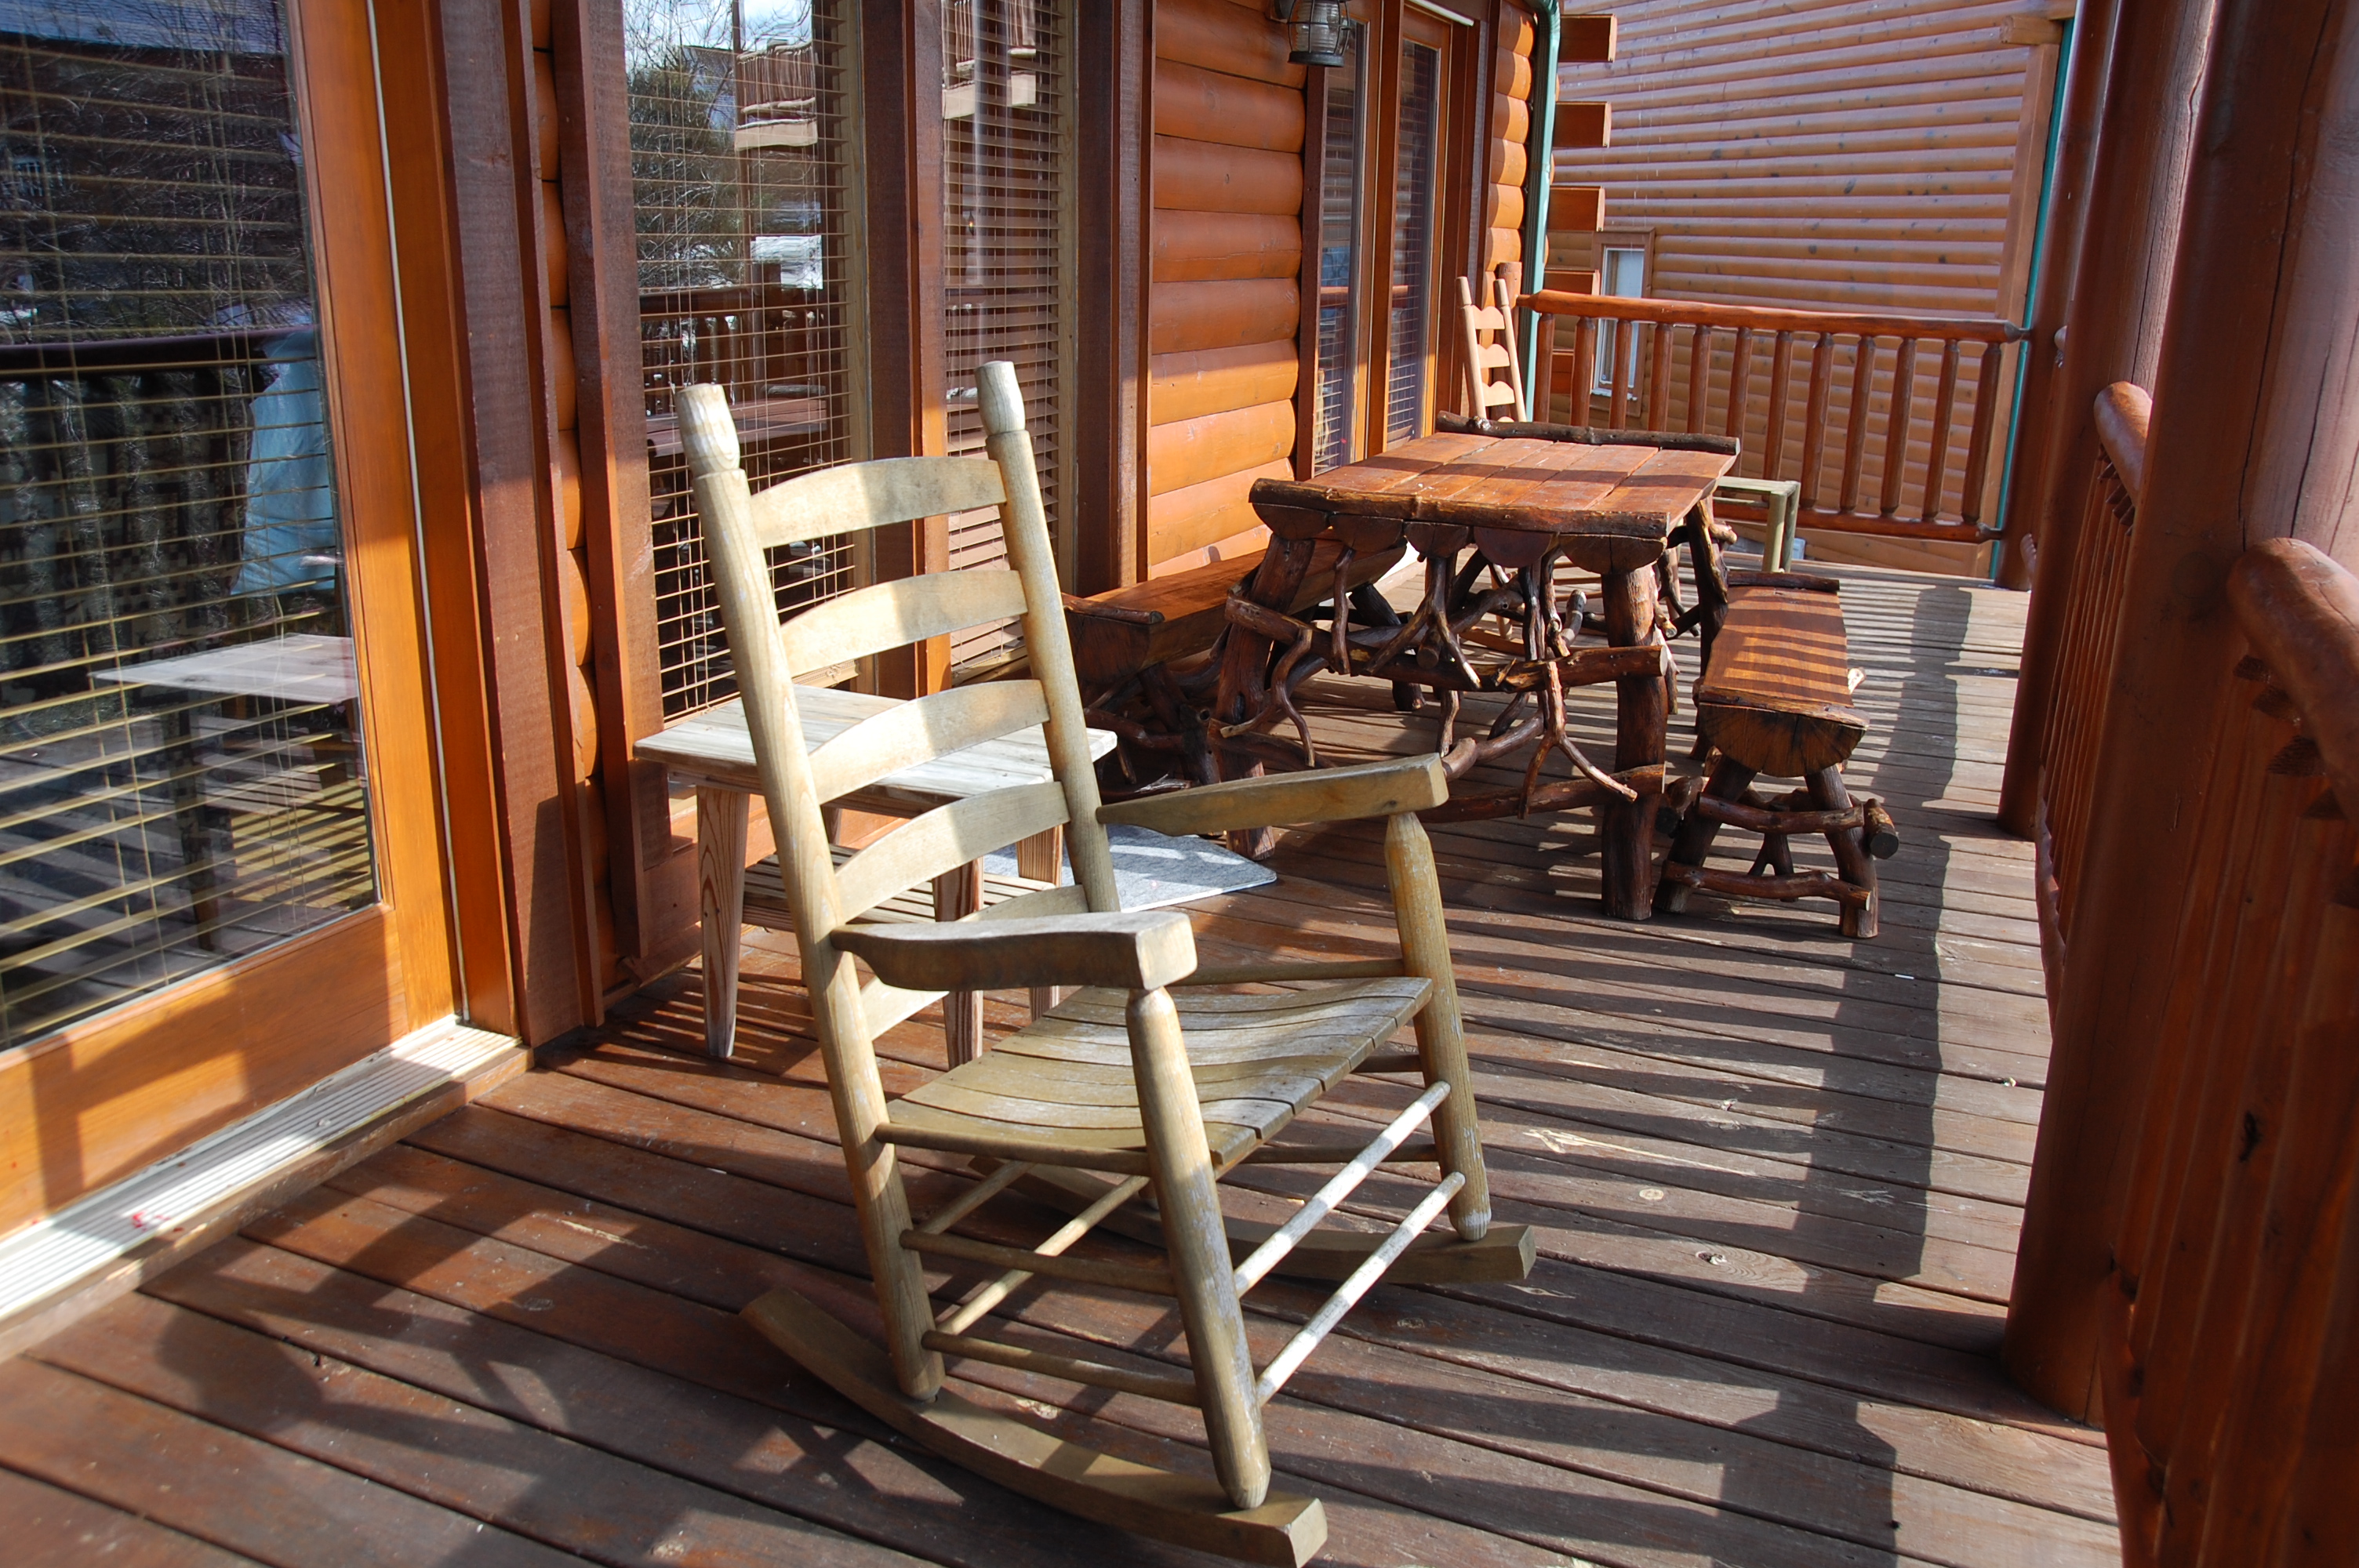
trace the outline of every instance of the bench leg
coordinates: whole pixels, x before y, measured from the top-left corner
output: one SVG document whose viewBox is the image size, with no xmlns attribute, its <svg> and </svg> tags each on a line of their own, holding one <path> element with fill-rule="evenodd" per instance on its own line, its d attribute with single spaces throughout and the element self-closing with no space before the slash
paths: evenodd
<svg viewBox="0 0 2359 1568">
<path fill-rule="evenodd" d="M 707 1054 L 714 1059 L 727 1059 L 733 1053 L 738 994 L 749 798 L 743 791 L 699 787 L 696 793 L 697 806 L 700 907 Z"/>
<path fill-rule="evenodd" d="M 960 990 L 945 994 L 942 1003 L 948 1066 L 955 1067 L 974 1059 L 983 1047 L 983 998 L 981 992 Z M 973 860 L 934 878 L 935 916 L 938 922 L 956 921 L 983 908 L 982 862 Z"/>
<path fill-rule="evenodd" d="M 1878 935 L 1877 878 L 1863 829 L 1854 827 L 1827 833 L 1842 881 L 1865 896 L 1843 902 L 1841 928 L 1845 936 L 1865 939 Z M 1823 811 L 1848 811 L 1853 805 L 1838 769 L 1829 767 L 1808 775 L 1805 781 L 1813 806 Z"/>
<path fill-rule="evenodd" d="M 1673 862 L 1694 867 L 1702 867 L 1720 826 L 1691 808 L 1682 818 L 1668 858 Z M 1731 802 L 1740 801 L 1756 775 L 1755 770 L 1723 754 L 1704 792 L 1714 799 Z M 1690 888 L 1667 878 L 1657 884 L 1653 907 L 1658 914 L 1680 914 L 1685 910 Z"/>
</svg>

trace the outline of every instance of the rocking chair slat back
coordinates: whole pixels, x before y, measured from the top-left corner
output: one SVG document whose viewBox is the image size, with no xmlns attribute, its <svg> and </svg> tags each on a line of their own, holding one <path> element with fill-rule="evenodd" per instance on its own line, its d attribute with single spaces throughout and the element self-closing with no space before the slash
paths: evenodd
<svg viewBox="0 0 2359 1568">
<path fill-rule="evenodd" d="M 817 748 L 809 759 L 816 792 L 822 803 L 838 799 L 884 777 L 936 758 L 1041 725 L 1049 715 L 1045 696 L 1037 681 L 1009 680 L 951 688 L 899 705 L 862 722 Z"/>
<path fill-rule="evenodd" d="M 902 579 L 862 588 L 809 609 L 780 628 L 790 675 L 821 669 L 974 626 L 1022 616 L 1026 611 L 1026 589 L 1017 572 L 997 570 L 972 570 Z"/>
<path fill-rule="evenodd" d="M 846 860 L 835 872 L 837 911 L 841 920 L 853 920 L 901 892 L 1032 835 L 1067 824 L 1067 795 L 1060 783 L 1051 781 L 995 790 L 952 802 L 913 819 Z"/>
<path fill-rule="evenodd" d="M 814 471 L 766 489 L 750 503 L 753 524 L 767 550 L 804 540 L 1004 504 L 1007 499 L 1006 485 L 995 464 L 984 459 L 904 458 Z"/>
</svg>

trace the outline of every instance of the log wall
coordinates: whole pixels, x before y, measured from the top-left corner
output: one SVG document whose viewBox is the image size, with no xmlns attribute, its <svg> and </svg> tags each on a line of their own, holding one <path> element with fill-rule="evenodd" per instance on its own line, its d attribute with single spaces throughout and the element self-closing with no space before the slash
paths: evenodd
<svg viewBox="0 0 2359 1568">
<path fill-rule="evenodd" d="M 1166 575 L 1260 548 L 1266 535 L 1245 499 L 1256 478 L 1293 476 L 1299 403 L 1307 71 L 1288 62 L 1287 34 L 1258 0 L 1156 0 L 1152 109 L 1147 494 L 1140 559 L 1149 576 Z M 1502 3 L 1489 19 L 1492 57 L 1481 75 L 1488 98 L 1479 119 L 1472 232 L 1451 243 L 1487 269 L 1520 261 L 1536 27 L 1526 8 Z"/>
<path fill-rule="evenodd" d="M 1245 499 L 1256 477 L 1290 477 L 1295 438 L 1306 71 L 1288 60 L 1287 33 L 1261 5 L 1236 0 L 1157 0 L 1154 28 L 1149 403 L 1143 564 L 1152 577 L 1259 546 L 1263 534 Z"/>
<path fill-rule="evenodd" d="M 2020 0 L 1631 0 L 1616 6 L 1622 35 L 1615 64 L 1563 66 L 1560 91 L 1567 101 L 1611 100 L 1612 146 L 1559 151 L 1559 184 L 1603 184 L 1614 192 L 1603 243 L 1652 230 L 1648 293 L 1726 303 L 1969 315 L 1998 312 L 2030 47 L 2003 41 L 2002 25 L 2029 10 Z M 1563 235 L 1551 265 L 1591 267 L 1597 242 L 1585 235 Z"/>
</svg>

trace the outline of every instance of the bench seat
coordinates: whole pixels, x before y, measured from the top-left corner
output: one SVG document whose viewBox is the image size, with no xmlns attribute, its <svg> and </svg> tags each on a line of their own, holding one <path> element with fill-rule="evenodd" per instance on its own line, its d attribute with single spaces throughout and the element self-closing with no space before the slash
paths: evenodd
<svg viewBox="0 0 2359 1568">
<path fill-rule="evenodd" d="M 1866 732 L 1866 719 L 1851 703 L 1854 687 L 1836 580 L 1785 573 L 1729 572 L 1728 614 L 1693 694 L 1700 737 L 1719 753 L 1708 782 L 1680 814 L 1655 899 L 1658 913 L 1680 914 L 1692 892 L 1701 890 L 1731 897 L 1772 899 L 1832 898 L 1841 906 L 1843 935 L 1864 938 L 1877 935 L 1876 879 L 1873 860 L 1896 851 L 1898 840 L 1880 801 L 1852 801 L 1839 771 Z M 1711 870 L 1703 863 L 1723 825 L 1761 833 L 1765 845 L 1749 873 Z M 1839 874 L 1795 873 L 1786 841 L 1792 833 L 1823 833 L 1833 853 Z M 1763 775 L 1802 779 L 1804 788 L 1769 800 L 1751 789 L 1755 779 Z"/>
<path fill-rule="evenodd" d="M 1209 649 L 1226 624 L 1224 606 L 1231 589 L 1258 569 L 1264 552 L 1225 559 L 1086 598 L 1067 595 L 1064 608 L 1083 695 L 1092 698 L 1122 685 L 1150 665 L 1185 658 Z M 1288 614 L 1298 614 L 1331 598 L 1341 546 L 1321 540 Z M 1346 589 L 1375 581 L 1403 557 L 1403 546 L 1355 558 L 1347 574 Z"/>
</svg>

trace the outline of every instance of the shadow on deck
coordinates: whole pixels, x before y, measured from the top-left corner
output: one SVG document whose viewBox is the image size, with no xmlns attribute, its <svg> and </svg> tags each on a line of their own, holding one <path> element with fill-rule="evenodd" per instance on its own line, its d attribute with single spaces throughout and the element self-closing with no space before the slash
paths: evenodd
<svg viewBox="0 0 2359 1568">
<path fill-rule="evenodd" d="M 1378 1289 L 1269 1409 L 1274 1460 L 1291 1484 L 1326 1498 L 1335 1564 L 2071 1564 L 2116 1561 L 2107 1463 L 2097 1433 L 2054 1419 L 2007 1386 L 1995 1364 L 2047 1053 L 2027 849 L 1991 827 L 2024 600 L 1944 580 L 1849 571 L 1845 604 L 1874 731 L 1848 771 L 1854 790 L 1883 795 L 1903 827 L 1877 942 L 1845 942 L 1824 903 L 1728 910 L 1702 895 L 1686 919 L 1625 926 L 1597 917 L 1585 826 L 1509 820 L 1436 830 L 1502 1218 L 1538 1228 L 1541 1262 L 1522 1285 Z M 658 986 L 588 1044 L 384 1152 L 0 1370 L 0 1514 L 15 1541 L 114 1543 L 141 1563 L 851 1563 L 907 1559 L 979 1565 L 1197 1560 L 1061 1519 L 881 1436 L 731 1315 L 786 1281 L 874 1326 L 823 1089 L 782 941 L 754 943 L 739 1063 L 706 1065 L 694 976 Z M 1277 885 L 1198 906 L 1204 952 L 1341 951 L 1389 935 L 1375 832 L 1339 828 L 1285 844 Z M 1204 1470 L 1190 1412 L 968 1365 L 979 1402 L 1090 1411 L 1092 1442 L 1132 1456 Z M 1016 1337 L 1105 1359 L 1169 1357 L 1177 1323 L 1159 1304 L 1067 1286 L 1018 1297 Z M 1340 756 L 1416 745 L 1376 694 L 1325 704 L 1321 743 Z M 1249 1298 L 1258 1361 L 1317 1303 L 1314 1291 L 1273 1281 Z M 942 1060 L 940 1030 L 920 1016 L 887 1039 L 888 1089 L 912 1087 Z M 1321 1114 L 1382 1120 L 1408 1091 L 1362 1077 Z M 958 1186 L 944 1160 L 916 1178 L 921 1204 Z M 1357 1207 L 1373 1223 L 1400 1192 L 1372 1181 Z M 1303 1184 L 1280 1172 L 1243 1204 Z"/>
</svg>

